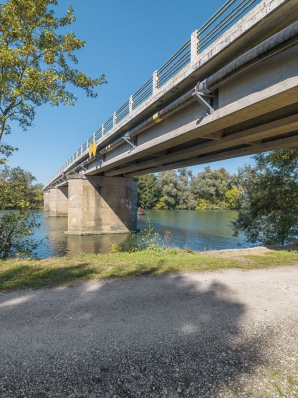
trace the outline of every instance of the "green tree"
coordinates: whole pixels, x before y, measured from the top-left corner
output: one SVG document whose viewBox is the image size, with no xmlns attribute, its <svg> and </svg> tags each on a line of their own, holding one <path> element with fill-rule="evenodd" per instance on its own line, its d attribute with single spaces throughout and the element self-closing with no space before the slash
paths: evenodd
<svg viewBox="0 0 298 398">
<path fill-rule="evenodd" d="M 2 141 L 5 134 L 11 133 L 11 122 L 18 123 L 20 128 L 24 130 L 31 126 L 35 116 L 35 109 L 44 104 L 50 104 L 54 106 L 69 104 L 73 106 L 76 100 L 76 95 L 70 91 L 70 87 L 83 89 L 88 96 L 95 98 L 97 94 L 92 90 L 105 82 L 104 75 L 93 79 L 80 71 L 76 67 L 78 60 L 74 52 L 85 46 L 85 42 L 77 38 L 73 32 L 65 33 L 65 29 L 76 20 L 71 5 L 63 17 L 55 16 L 54 8 L 58 5 L 57 0 L 9 0 L 5 3 L 0 5 L 0 153 L 2 157 L 0 161 L 2 165 L 15 149 Z M 19 213 L 5 213 L 0 219 L 0 257 L 4 258 L 18 253 L 27 254 L 33 250 L 34 244 L 27 241 L 26 237 L 32 235 L 32 229 L 38 225 L 34 214 L 24 213 L 31 205 L 37 206 L 40 201 L 40 189 L 29 184 L 26 192 L 23 183 L 19 180 L 14 182 L 17 186 L 19 191 L 11 190 L 13 183 L 8 187 L 2 184 L 0 188 L 0 197 L 1 207 L 11 207 L 19 209 Z"/>
<path fill-rule="evenodd" d="M 197 201 L 193 192 L 192 187 L 193 174 L 191 170 L 187 170 L 186 168 L 180 168 L 182 169 L 178 169 L 178 182 L 177 186 L 178 192 L 178 198 L 179 202 L 177 206 L 178 209 L 195 209 L 197 204 Z"/>
<path fill-rule="evenodd" d="M 225 196 L 224 201 L 227 207 L 232 208 L 238 207 L 240 205 L 240 201 L 242 196 L 241 193 L 235 185 L 233 185 L 230 189 L 225 192 Z"/>
<path fill-rule="evenodd" d="M 243 197 L 240 210 L 236 219 L 232 224 L 234 230 L 234 234 L 244 233 L 248 241 L 252 243 L 275 244 L 282 245 L 293 242 L 298 237 L 298 148 L 296 147 L 267 153 L 263 154 L 255 155 L 254 159 L 256 163 L 255 167 L 247 166 L 239 170 L 241 186 L 243 191 Z"/>
<path fill-rule="evenodd" d="M 205 167 L 203 172 L 199 173 L 192 181 L 193 191 L 198 200 L 204 199 L 205 202 L 200 202 L 199 206 L 202 207 L 202 203 L 208 203 L 207 207 L 212 207 L 215 205 L 221 206 L 224 205 L 225 198 L 225 194 L 231 187 L 233 183 L 237 183 L 238 180 L 236 175 L 231 175 L 228 171 L 223 168 L 218 169 L 213 171 L 209 166 Z"/>
<path fill-rule="evenodd" d="M 6 210 L 0 218 L 0 258 L 5 258 L 17 255 L 21 256 L 28 255 L 32 255 L 38 244 L 39 243 L 31 239 L 34 228 L 39 226 L 37 213 L 32 212 L 28 212 L 28 210 L 36 207 L 37 200 L 36 193 L 36 188 L 33 184 L 35 178 L 31 173 L 27 172 L 19 167 L 12 168 L 5 165 L 1 167 L 0 176 L 0 209 Z M 13 209 L 18 211 L 7 211 L 7 209 Z"/>
<path fill-rule="evenodd" d="M 9 167 L 5 165 L 0 168 L 0 210 L 11 209 L 18 209 L 22 208 L 33 209 L 37 209 L 42 207 L 43 196 L 42 192 L 43 184 L 33 184 L 36 179 L 30 172 L 26 171 L 19 167 Z"/>
<path fill-rule="evenodd" d="M 148 175 L 144 175 L 139 177 L 137 192 L 138 192 L 138 207 L 150 209 L 154 207 L 158 201 L 160 195 L 160 191 L 158 183 L 157 178 L 154 174 L 150 174 Z"/>
<path fill-rule="evenodd" d="M 75 66 L 78 62 L 75 52 L 85 46 L 85 42 L 79 39 L 71 32 L 62 35 L 62 29 L 71 24 L 76 20 L 71 6 L 63 17 L 55 17 L 54 8 L 58 4 L 57 0 L 10 0 L 0 6 L 0 142 L 4 134 L 10 133 L 11 127 L 9 121 L 16 121 L 24 131 L 31 125 L 35 115 L 35 108 L 47 103 L 54 106 L 70 104 L 74 104 L 76 97 L 69 89 L 71 85 L 85 90 L 88 96 L 96 97 L 93 88 L 105 82 L 104 75 L 94 79 L 79 71 Z"/>
<path fill-rule="evenodd" d="M 158 178 L 161 192 L 161 196 L 159 201 L 156 207 L 162 209 L 174 209 L 178 206 L 179 202 L 179 195 L 178 197 L 179 190 L 178 185 L 179 183 L 177 173 L 173 170 L 169 170 L 171 171 L 161 172 L 158 174 Z"/>
<path fill-rule="evenodd" d="M 32 196 L 30 205 L 31 209 L 42 209 L 44 204 L 43 195 L 43 184 L 39 183 L 35 184 L 34 184 L 32 188 L 33 194 Z"/>
</svg>

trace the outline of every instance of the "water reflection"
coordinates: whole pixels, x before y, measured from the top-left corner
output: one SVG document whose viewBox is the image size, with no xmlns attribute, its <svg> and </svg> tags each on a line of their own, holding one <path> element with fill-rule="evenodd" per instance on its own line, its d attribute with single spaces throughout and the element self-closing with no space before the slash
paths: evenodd
<svg viewBox="0 0 298 398">
<path fill-rule="evenodd" d="M 237 211 L 230 211 L 218 210 L 214 211 L 200 210 L 189 211 L 175 210 L 146 210 L 146 215 L 142 216 L 138 216 L 138 228 L 141 229 L 146 226 L 148 219 L 155 225 L 155 229 L 170 246 L 182 248 L 188 247 L 194 250 L 202 251 L 207 250 L 237 248 L 241 243 L 241 247 L 247 247 L 243 237 L 236 238 L 232 236 L 232 231 L 229 224 L 237 215 Z M 119 244 L 124 242 L 131 234 L 117 234 L 85 236 L 65 235 L 64 232 L 68 229 L 67 222 L 67 217 L 50 217 L 45 213 L 40 211 L 39 216 L 41 227 L 34 231 L 36 239 L 44 241 L 39 245 L 38 254 L 39 257 L 47 257 L 57 255 L 67 255 L 72 256 L 81 253 L 92 253 L 107 252 L 111 250 L 112 244 Z"/>
<path fill-rule="evenodd" d="M 232 230 L 229 225 L 233 219 L 237 216 L 237 211 L 221 210 L 209 211 L 211 210 L 196 210 L 192 211 L 174 210 L 168 210 L 162 211 L 152 210 L 146 212 L 146 216 L 139 216 L 139 228 L 143 228 L 149 219 L 154 223 L 158 232 L 164 237 L 168 230 L 171 236 L 170 245 L 182 248 L 187 247 L 192 249 L 201 251 L 208 250 L 216 250 L 234 248 L 241 246 L 246 247 L 243 236 L 236 238 L 232 236 Z"/>
<path fill-rule="evenodd" d="M 43 249 L 41 246 L 39 255 L 44 257 L 56 255 L 66 255 L 73 256 L 82 253 L 87 253 L 96 254 L 101 252 L 105 253 L 110 251 L 113 244 L 119 244 L 124 242 L 130 234 L 119 234 L 97 235 L 86 236 L 66 235 L 64 233 L 68 228 L 67 221 L 67 217 L 50 217 L 45 214 L 41 213 L 42 228 L 40 231 L 42 236 L 47 236 L 47 242 L 44 242 Z"/>
</svg>

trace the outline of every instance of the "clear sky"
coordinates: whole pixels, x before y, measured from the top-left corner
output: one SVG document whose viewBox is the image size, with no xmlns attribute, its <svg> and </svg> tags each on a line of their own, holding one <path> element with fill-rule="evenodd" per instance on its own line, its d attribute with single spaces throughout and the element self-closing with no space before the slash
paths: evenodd
<svg viewBox="0 0 298 398">
<path fill-rule="evenodd" d="M 12 166 L 20 166 L 35 175 L 38 182 L 45 184 L 50 178 L 81 145 L 140 87 L 145 83 L 148 78 L 167 61 L 190 36 L 192 31 L 198 28 L 221 7 L 225 0 L 150 0 L 145 1 L 129 0 L 60 0 L 56 12 L 57 16 L 64 14 L 70 3 L 73 7 L 77 21 L 69 27 L 79 38 L 86 41 L 86 47 L 77 53 L 79 62 L 78 68 L 92 77 L 99 77 L 103 72 L 106 76 L 107 84 L 97 88 L 98 95 L 96 99 L 86 97 L 83 91 L 74 91 L 79 98 L 74 107 L 70 106 L 62 106 L 55 108 L 46 105 L 38 108 L 34 126 L 24 132 L 15 125 L 11 135 L 5 137 L 6 142 L 20 149 L 7 163 Z M 212 169 L 224 167 L 231 172 L 236 172 L 238 167 L 250 162 L 249 156 L 210 164 Z M 205 166 L 197 166 L 190 168 L 196 173 L 202 170 Z"/>
</svg>

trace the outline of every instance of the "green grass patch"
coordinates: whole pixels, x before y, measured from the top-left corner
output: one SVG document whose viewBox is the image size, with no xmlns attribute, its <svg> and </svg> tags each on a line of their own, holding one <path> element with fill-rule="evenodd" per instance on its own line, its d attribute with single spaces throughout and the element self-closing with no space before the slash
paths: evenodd
<svg viewBox="0 0 298 398">
<path fill-rule="evenodd" d="M 271 251 L 261 255 L 245 255 L 244 257 L 249 260 L 252 260 L 252 268 L 256 269 L 257 268 L 263 268 L 275 266 L 286 265 L 292 265 L 298 262 L 298 251 Z"/>
<path fill-rule="evenodd" d="M 289 265 L 298 263 L 298 252 L 274 251 L 261 256 L 244 255 L 239 259 L 226 258 L 205 254 L 189 253 L 182 250 L 174 250 L 155 252 L 147 250 L 133 253 L 113 253 L 93 255 L 89 254 L 80 255 L 74 258 L 60 257 L 38 260 L 14 259 L 0 262 L 0 290 L 48 287 L 66 284 L 73 282 L 92 279 L 125 278 L 149 275 L 161 275 L 173 273 L 211 271 L 232 268 L 247 269 L 262 268 L 281 265 Z"/>
</svg>

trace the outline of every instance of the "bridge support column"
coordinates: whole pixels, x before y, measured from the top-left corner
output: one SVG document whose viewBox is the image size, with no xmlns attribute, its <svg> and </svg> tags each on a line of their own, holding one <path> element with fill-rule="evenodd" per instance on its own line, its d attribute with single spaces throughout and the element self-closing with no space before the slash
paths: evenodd
<svg viewBox="0 0 298 398">
<path fill-rule="evenodd" d="M 47 207 L 49 212 L 49 216 L 67 216 L 68 214 L 68 187 L 54 187 L 50 189 L 48 196 L 48 203 Z M 46 206 L 46 198 L 45 200 L 45 208 Z"/>
<path fill-rule="evenodd" d="M 43 193 L 44 205 L 44 211 L 47 212 L 49 211 L 49 205 L 50 191 L 48 191 L 50 190 L 46 191 Z"/>
<path fill-rule="evenodd" d="M 133 178 L 111 177 L 94 176 L 86 177 L 73 175 L 68 177 L 69 200 L 68 205 L 68 229 L 67 234 L 85 235 L 118 233 L 125 233 L 136 230 L 137 226 L 137 180 Z"/>
</svg>

